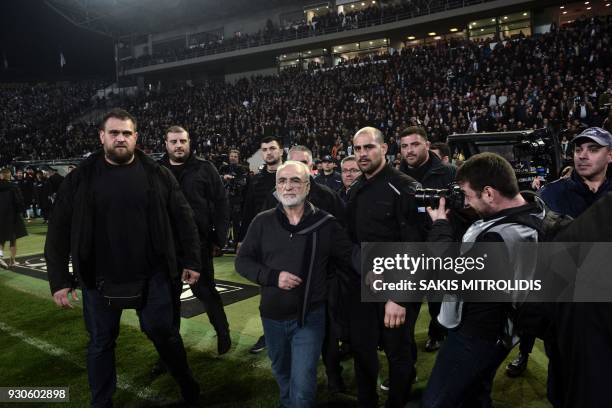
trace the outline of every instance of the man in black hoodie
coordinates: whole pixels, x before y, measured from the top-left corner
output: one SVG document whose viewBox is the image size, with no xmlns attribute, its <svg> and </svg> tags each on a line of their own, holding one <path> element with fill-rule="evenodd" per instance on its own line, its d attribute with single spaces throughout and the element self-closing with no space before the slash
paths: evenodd
<svg viewBox="0 0 612 408">
<path fill-rule="evenodd" d="M 316 397 L 316 380 L 317 364 L 325 332 L 328 269 L 332 263 L 336 264 L 336 270 L 345 268 L 352 256 L 352 245 L 346 233 L 333 216 L 317 208 L 306 200 L 310 187 L 310 172 L 307 166 L 301 162 L 289 161 L 279 167 L 276 174 L 277 195 L 280 202 L 276 208 L 265 211 L 256 216 L 250 226 L 235 262 L 236 269 L 242 276 L 262 286 L 260 309 L 269 356 L 272 362 L 272 369 L 280 389 L 280 402 L 283 407 L 309 407 L 314 405 Z"/>
<path fill-rule="evenodd" d="M 229 206 L 226 192 L 216 169 L 212 163 L 195 157 L 190 148 L 190 140 L 188 132 L 180 126 L 171 126 L 166 132 L 165 141 L 167 154 L 161 159 L 161 164 L 172 171 L 193 211 L 201 242 L 201 254 L 202 270 L 199 281 L 191 286 L 192 293 L 205 305 L 208 317 L 217 334 L 217 348 L 219 354 L 224 354 L 230 349 L 231 343 L 229 332 L 229 326 L 220 295 L 215 287 L 213 258 L 212 254 L 214 246 L 221 248 L 224 246 L 229 225 Z"/>
</svg>

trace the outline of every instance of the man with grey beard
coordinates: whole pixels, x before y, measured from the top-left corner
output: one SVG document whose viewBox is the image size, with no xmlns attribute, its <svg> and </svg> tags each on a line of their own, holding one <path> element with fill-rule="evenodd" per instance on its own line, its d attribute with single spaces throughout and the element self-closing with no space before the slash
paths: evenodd
<svg viewBox="0 0 612 408">
<path fill-rule="evenodd" d="M 275 208 L 259 213 L 250 225 L 235 262 L 236 270 L 243 276 L 261 286 L 261 298 L 260 309 L 269 356 L 274 374 L 280 389 L 280 402 L 282 407 L 313 407 L 316 399 L 317 365 L 325 332 L 328 271 L 338 270 L 342 273 L 356 273 L 346 270 L 352 256 L 352 244 L 337 220 L 331 215 L 319 209 L 306 200 L 310 189 L 309 168 L 302 162 L 288 161 L 276 170 L 276 186 L 279 203 Z"/>
</svg>

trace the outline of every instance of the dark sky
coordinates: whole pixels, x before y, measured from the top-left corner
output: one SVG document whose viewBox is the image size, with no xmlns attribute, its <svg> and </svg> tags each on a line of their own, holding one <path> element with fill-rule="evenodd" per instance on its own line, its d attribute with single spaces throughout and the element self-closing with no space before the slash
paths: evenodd
<svg viewBox="0 0 612 408">
<path fill-rule="evenodd" d="M 114 78 L 114 55 L 112 39 L 87 30 L 78 28 L 51 9 L 41 0 L 0 0 L 0 80 L 48 80 L 90 78 Z M 64 56 L 67 63 L 60 71 L 60 51 Z M 4 55 L 8 63 L 8 71 L 4 67 Z"/>
</svg>

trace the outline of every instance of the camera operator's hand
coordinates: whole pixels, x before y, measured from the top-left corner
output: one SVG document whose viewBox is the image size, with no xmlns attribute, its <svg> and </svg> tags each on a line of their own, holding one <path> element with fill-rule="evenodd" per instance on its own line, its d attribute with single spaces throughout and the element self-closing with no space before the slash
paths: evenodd
<svg viewBox="0 0 612 408">
<path fill-rule="evenodd" d="M 448 220 L 448 215 L 450 210 L 445 209 L 445 198 L 441 197 L 439 201 L 439 206 L 436 208 L 428 207 L 426 208 L 427 212 L 432 220 L 434 222 L 438 220 Z"/>
<path fill-rule="evenodd" d="M 223 176 L 224 181 L 226 181 L 231 180 L 235 178 L 233 175 L 227 174 Z"/>
</svg>

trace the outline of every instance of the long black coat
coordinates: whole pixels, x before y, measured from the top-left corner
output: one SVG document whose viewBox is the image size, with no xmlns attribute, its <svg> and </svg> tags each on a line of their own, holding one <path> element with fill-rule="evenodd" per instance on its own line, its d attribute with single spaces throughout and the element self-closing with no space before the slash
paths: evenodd
<svg viewBox="0 0 612 408">
<path fill-rule="evenodd" d="M 25 225 L 21 215 L 24 209 L 24 204 L 22 195 L 18 187 L 6 181 L 2 180 L 0 183 L 0 244 L 9 241 L 13 241 L 27 235 Z"/>
</svg>

